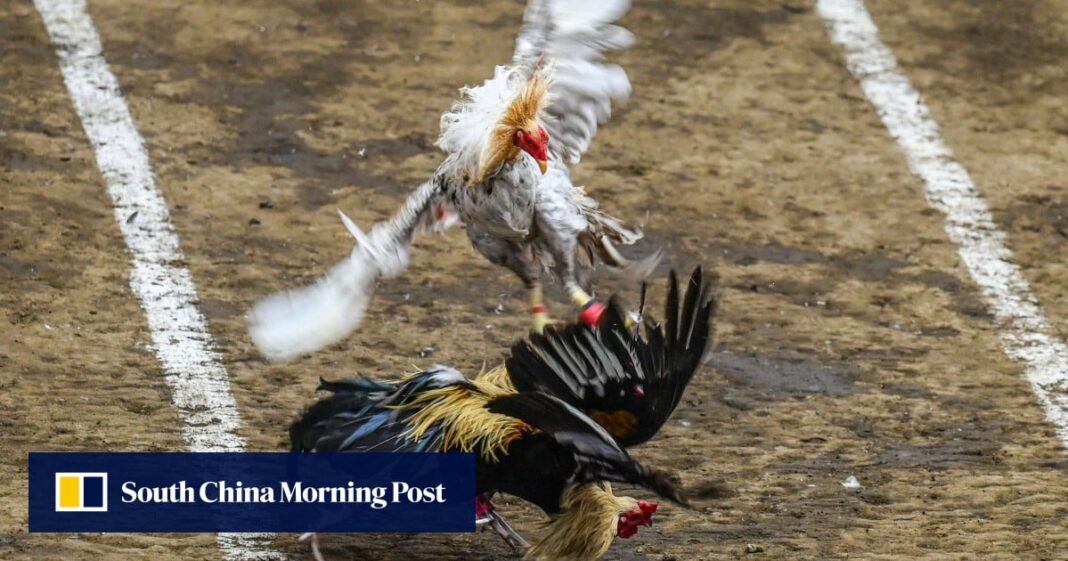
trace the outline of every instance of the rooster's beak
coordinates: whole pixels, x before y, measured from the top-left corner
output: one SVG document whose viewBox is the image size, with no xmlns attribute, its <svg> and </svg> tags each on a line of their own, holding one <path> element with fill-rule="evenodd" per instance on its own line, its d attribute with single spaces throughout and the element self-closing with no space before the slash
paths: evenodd
<svg viewBox="0 0 1068 561">
<path fill-rule="evenodd" d="M 542 174 L 546 174 L 548 167 L 548 162 L 545 160 L 539 160 L 541 159 L 537 160 L 538 165 Z"/>
</svg>

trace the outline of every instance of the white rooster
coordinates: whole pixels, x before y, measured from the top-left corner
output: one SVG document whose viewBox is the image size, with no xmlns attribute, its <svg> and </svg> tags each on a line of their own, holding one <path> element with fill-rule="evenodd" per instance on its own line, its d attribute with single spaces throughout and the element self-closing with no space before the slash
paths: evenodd
<svg viewBox="0 0 1068 561">
<path fill-rule="evenodd" d="M 436 145 L 448 155 L 430 180 L 414 191 L 393 218 L 377 224 L 366 235 L 343 213 L 340 218 L 357 243 L 351 254 L 314 285 L 269 296 L 256 304 L 248 316 L 251 336 L 261 352 L 270 359 L 283 361 L 338 341 L 359 326 L 372 295 L 376 278 L 397 276 L 407 267 L 411 242 L 417 231 L 440 230 L 461 219 L 474 247 L 490 261 L 514 271 L 529 290 L 535 332 L 541 330 L 548 320 L 542 298 L 541 276 L 547 270 L 559 277 L 573 302 L 582 307 L 581 320 L 594 324 L 605 307 L 587 292 L 595 259 L 639 277 L 649 274 L 660 258 L 659 251 L 638 263 L 623 259 L 613 244 L 633 244 L 643 234 L 600 211 L 594 201 L 570 181 L 568 165 L 578 162 L 598 128 L 610 115 L 611 101 L 629 97 L 631 84 L 621 66 L 604 62 L 604 52 L 629 46 L 634 38 L 629 31 L 612 23 L 629 9 L 629 0 L 529 0 L 511 65 L 497 67 L 494 76 L 479 86 L 461 89 L 462 98 L 441 119 L 441 133 Z"/>
</svg>

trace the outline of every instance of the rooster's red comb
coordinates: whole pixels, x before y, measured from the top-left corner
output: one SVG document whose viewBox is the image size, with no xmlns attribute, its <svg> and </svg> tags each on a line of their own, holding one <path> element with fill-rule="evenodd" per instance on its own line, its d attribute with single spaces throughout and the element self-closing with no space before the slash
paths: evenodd
<svg viewBox="0 0 1068 561">
<path fill-rule="evenodd" d="M 646 501 L 642 500 L 638 500 L 637 505 L 644 516 L 649 517 L 656 512 L 658 508 L 658 504 L 654 502 Z"/>
</svg>

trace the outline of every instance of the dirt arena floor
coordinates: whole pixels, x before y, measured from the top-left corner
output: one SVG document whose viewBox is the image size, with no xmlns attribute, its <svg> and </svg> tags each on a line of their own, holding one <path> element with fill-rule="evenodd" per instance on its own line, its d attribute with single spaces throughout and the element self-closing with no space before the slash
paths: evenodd
<svg viewBox="0 0 1068 561">
<path fill-rule="evenodd" d="M 677 470 L 697 497 L 693 511 L 665 505 L 656 526 L 614 546 L 608 560 L 813 559 L 1068 559 L 1068 459 L 1016 364 L 1002 353 L 997 326 L 902 155 L 829 40 L 812 2 L 796 0 L 638 0 L 624 21 L 639 42 L 618 57 L 634 83 L 634 97 L 620 106 L 574 174 L 610 212 L 646 225 L 648 235 L 636 254 L 663 245 L 676 268 L 704 264 L 722 275 L 721 310 L 715 350 L 670 424 L 635 455 L 648 463 Z M 251 450 L 282 450 L 287 423 L 313 398 L 318 379 L 355 374 L 395 377 L 438 361 L 472 373 L 497 360 L 528 325 L 520 283 L 475 255 L 461 230 L 419 240 L 411 270 L 381 287 L 364 328 L 343 343 L 291 364 L 270 365 L 257 356 L 244 328 L 243 313 L 263 294 L 309 282 L 351 249 L 334 209 L 341 208 L 363 225 L 384 217 L 437 166 L 436 124 L 462 84 L 479 82 L 509 58 L 522 11 L 521 2 L 320 0 L 314 1 L 90 0 L 91 13 L 149 153 L 212 330 L 229 372 Z M 87 559 L 216 560 L 221 556 L 213 535 L 27 534 L 26 453 L 32 450 L 180 451 L 184 443 L 138 302 L 128 287 L 129 258 L 93 155 L 71 103 L 40 17 L 29 0 L 0 0 L 0 471 L 0 559 Z M 945 139 L 970 172 L 1061 340 L 1068 336 L 1068 6 L 1059 0 L 872 0 L 867 3 L 886 41 L 942 126 Z M 512 557 L 496 535 L 328 535 L 323 550 L 329 560 L 481 560 Z M 536 533 L 540 514 L 514 500 L 502 507 L 525 533 Z M 306 546 L 286 533 L 273 544 L 294 559 L 311 559 Z M 573 313 L 555 288 L 551 310 L 559 317 Z M 603 276 L 600 291 L 635 289 Z M 842 487 L 851 474 L 863 488 Z"/>
</svg>

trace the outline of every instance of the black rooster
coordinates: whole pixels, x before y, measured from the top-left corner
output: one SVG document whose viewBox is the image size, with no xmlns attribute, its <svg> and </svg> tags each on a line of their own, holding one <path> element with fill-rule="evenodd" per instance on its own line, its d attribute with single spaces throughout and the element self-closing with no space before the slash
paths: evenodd
<svg viewBox="0 0 1068 561">
<path fill-rule="evenodd" d="M 649 525 L 657 504 L 614 495 L 611 483 L 637 484 L 677 503 L 687 504 L 673 476 L 639 463 L 624 449 L 651 439 L 671 415 L 703 357 L 711 332 L 715 305 L 710 284 L 698 267 L 692 274 L 681 302 L 676 274 L 671 273 L 664 326 L 645 319 L 635 327 L 615 297 L 597 325 L 574 324 L 552 328 L 514 345 L 504 364 L 471 381 L 452 368 L 437 366 L 397 383 L 360 378 L 320 385 L 333 394 L 312 405 L 289 429 L 294 451 L 463 451 L 477 454 L 477 518 L 492 525 L 515 548 L 528 545 L 505 523 L 489 501 L 496 492 L 511 494 L 535 504 L 552 518 L 543 536 L 527 550 L 527 558 L 592 560 L 601 558 L 615 537 L 631 537 L 640 525 Z"/>
</svg>

